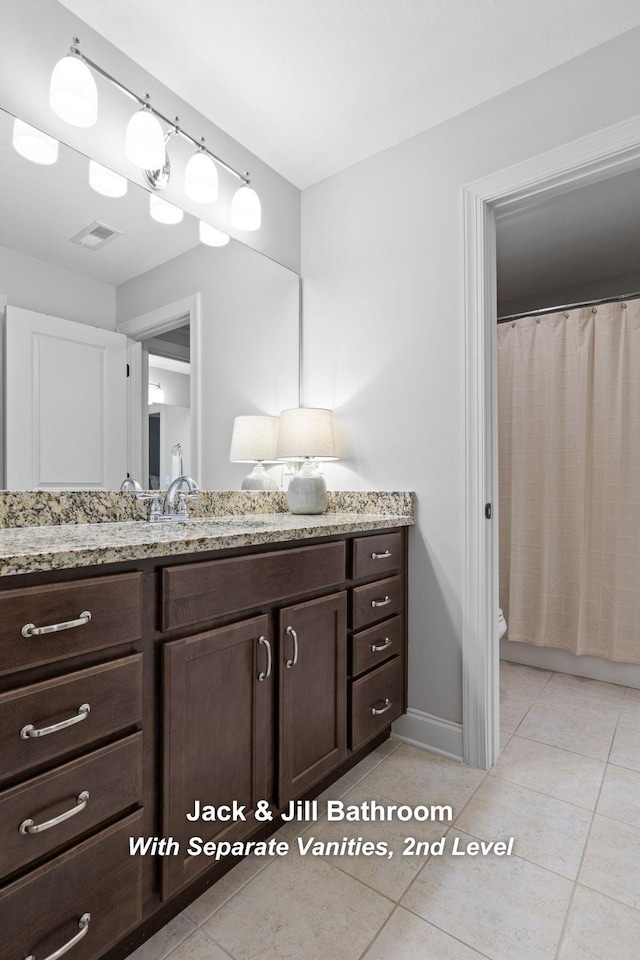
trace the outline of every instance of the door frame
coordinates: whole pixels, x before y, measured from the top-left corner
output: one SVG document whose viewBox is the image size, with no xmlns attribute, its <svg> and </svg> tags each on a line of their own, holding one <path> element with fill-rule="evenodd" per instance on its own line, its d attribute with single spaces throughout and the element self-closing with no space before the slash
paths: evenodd
<svg viewBox="0 0 640 960">
<path fill-rule="evenodd" d="M 545 199 L 640 167 L 640 116 L 636 116 L 465 185 L 463 189 L 465 354 L 465 560 L 462 641 L 463 687 L 463 762 L 488 770 L 499 757 L 499 646 L 497 626 L 498 594 L 497 388 L 496 323 L 497 317 L 495 212 L 512 209 L 535 198 Z M 493 522 L 486 520 L 485 505 L 491 504 Z"/>
<path fill-rule="evenodd" d="M 195 293 L 142 315 L 119 323 L 117 329 L 131 340 L 129 352 L 130 375 L 129 380 L 129 457 L 130 471 L 134 477 L 143 477 L 149 472 L 145 467 L 145 446 L 143 435 L 143 414 L 146 407 L 146 384 L 148 372 L 145 368 L 141 341 L 168 331 L 184 323 L 187 318 L 190 325 L 190 379 L 191 449 L 192 475 L 200 487 L 202 483 L 201 471 L 202 447 L 201 426 L 202 422 L 201 407 L 202 364 L 201 349 L 201 316 L 200 293 Z"/>
</svg>

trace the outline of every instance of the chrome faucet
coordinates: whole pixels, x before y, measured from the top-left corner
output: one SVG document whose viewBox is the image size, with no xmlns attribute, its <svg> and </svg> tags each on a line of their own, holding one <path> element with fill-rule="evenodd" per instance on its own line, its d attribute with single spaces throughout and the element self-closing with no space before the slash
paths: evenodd
<svg viewBox="0 0 640 960">
<path fill-rule="evenodd" d="M 196 482 L 185 474 L 174 479 L 167 490 L 164 500 L 162 514 L 162 519 L 186 520 L 188 517 L 186 502 L 186 498 L 196 498 L 199 494 L 199 489 Z M 180 488 L 184 486 L 187 490 L 187 494 L 180 492 Z M 175 505 L 176 495 L 178 496 L 178 506 Z"/>
<path fill-rule="evenodd" d="M 142 492 L 143 489 L 140 483 L 135 479 L 129 476 L 127 476 L 122 482 L 120 486 L 120 492 L 125 492 L 129 491 L 138 492 Z"/>
</svg>

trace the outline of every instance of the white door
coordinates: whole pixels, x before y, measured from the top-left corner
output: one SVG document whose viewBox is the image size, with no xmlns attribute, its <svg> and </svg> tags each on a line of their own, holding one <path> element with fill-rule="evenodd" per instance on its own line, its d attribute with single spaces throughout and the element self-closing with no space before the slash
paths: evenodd
<svg viewBox="0 0 640 960">
<path fill-rule="evenodd" d="M 5 388 L 6 485 L 8 489 L 117 489 L 126 475 L 128 438 L 126 370 L 127 358 L 127 337 L 121 334 L 7 305 L 6 318 Z"/>
</svg>

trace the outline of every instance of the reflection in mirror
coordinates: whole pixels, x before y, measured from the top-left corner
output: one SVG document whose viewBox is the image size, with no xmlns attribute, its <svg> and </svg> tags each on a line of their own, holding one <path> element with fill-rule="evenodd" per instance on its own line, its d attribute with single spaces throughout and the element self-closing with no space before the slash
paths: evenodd
<svg viewBox="0 0 640 960">
<path fill-rule="evenodd" d="M 150 193 L 130 182 L 124 196 L 103 196 L 89 185 L 89 159 L 61 143 L 56 163 L 45 166 L 28 161 L 12 148 L 14 118 L 0 110 L 0 316 L 5 303 L 6 349 L 2 364 L 6 401 L 1 420 L 6 456 L 1 466 L 5 486 L 11 489 L 116 489 L 128 473 L 146 485 L 166 485 L 180 465 L 205 488 L 239 488 L 243 468 L 228 462 L 233 417 L 243 414 L 272 414 L 298 404 L 299 280 L 298 275 L 235 240 L 217 248 L 200 243 L 198 219 L 185 214 L 179 223 L 163 224 L 150 216 Z M 149 384 L 159 384 L 165 393 L 150 405 Z"/>
</svg>

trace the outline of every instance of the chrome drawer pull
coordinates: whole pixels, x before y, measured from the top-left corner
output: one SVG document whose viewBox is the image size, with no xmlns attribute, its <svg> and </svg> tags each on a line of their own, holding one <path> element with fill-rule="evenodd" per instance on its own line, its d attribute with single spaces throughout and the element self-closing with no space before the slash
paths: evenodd
<svg viewBox="0 0 640 960">
<path fill-rule="evenodd" d="M 51 820 L 36 825 L 32 819 L 25 820 L 20 824 L 19 831 L 22 835 L 36 834 L 47 830 L 59 824 L 81 812 L 86 807 L 89 797 L 89 791 L 83 791 L 77 796 L 75 806 Z"/>
<path fill-rule="evenodd" d="M 271 645 L 268 639 L 261 635 L 258 640 L 258 644 L 266 646 L 267 652 L 267 667 L 266 672 L 260 672 L 258 675 L 258 681 L 261 682 L 268 678 L 271 674 L 272 670 L 272 652 Z"/>
<path fill-rule="evenodd" d="M 288 625 L 285 632 L 289 635 L 293 637 L 294 647 L 294 652 L 293 659 L 289 659 L 285 661 L 285 665 L 286 669 L 290 669 L 297 664 L 298 660 L 298 637 L 296 632 L 294 628 Z"/>
<path fill-rule="evenodd" d="M 384 713 L 390 709 L 392 705 L 392 701 L 387 698 L 385 698 L 383 707 L 379 709 L 375 707 L 371 708 L 371 714 L 375 716 L 375 715 L 379 715 Z"/>
<path fill-rule="evenodd" d="M 391 557 L 392 553 L 388 550 L 384 551 L 386 552 L 380 553 L 375 553 L 375 552 L 371 554 L 371 559 L 374 560 L 385 559 Z"/>
<path fill-rule="evenodd" d="M 62 631 L 81 626 L 87 623 L 93 618 L 89 611 L 83 611 L 77 619 L 61 623 L 38 627 L 31 623 L 24 625 L 21 632 L 24 637 L 38 636 Z"/>
<path fill-rule="evenodd" d="M 65 944 L 46 958 L 42 960 L 57 960 L 65 954 L 81 940 L 85 937 L 89 930 L 89 925 L 91 918 L 90 913 L 84 913 L 80 918 L 78 922 L 79 931 Z M 34 955 L 30 955 L 24 960 L 35 960 Z"/>
<path fill-rule="evenodd" d="M 391 603 L 392 603 L 392 598 L 387 595 L 381 600 L 371 600 L 371 607 L 374 608 L 383 607 Z"/>
<path fill-rule="evenodd" d="M 79 707 L 76 715 L 58 723 L 42 728 L 35 728 L 33 724 L 29 724 L 23 727 L 20 732 L 20 738 L 27 739 L 45 736 L 66 728 L 82 721 L 87 718 L 90 711 L 90 706 L 87 702 Z"/>
<path fill-rule="evenodd" d="M 373 653 L 382 651 L 392 644 L 392 640 L 387 637 L 382 644 L 372 644 L 370 648 Z"/>
</svg>

